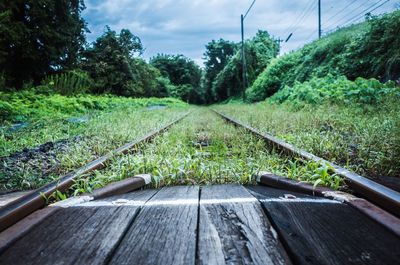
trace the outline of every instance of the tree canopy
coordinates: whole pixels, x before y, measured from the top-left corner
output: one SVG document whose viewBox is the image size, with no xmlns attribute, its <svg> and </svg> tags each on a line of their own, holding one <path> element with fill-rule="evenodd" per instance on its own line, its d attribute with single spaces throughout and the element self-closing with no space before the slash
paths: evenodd
<svg viewBox="0 0 400 265">
<path fill-rule="evenodd" d="M 174 96 L 193 103 L 202 103 L 204 100 L 204 91 L 202 90 L 201 83 L 202 72 L 199 66 L 192 60 L 182 55 L 176 55 L 158 54 L 158 55 L 150 59 L 150 64 L 158 69 L 163 77 L 168 78 L 174 87 L 169 87 L 174 91 L 170 91 L 170 94 Z"/>
<path fill-rule="evenodd" d="M 222 39 L 220 39 L 217 41 L 213 40 L 206 45 L 206 50 L 203 58 L 205 61 L 205 76 L 204 85 L 206 100 L 209 103 L 213 101 L 212 83 L 213 83 L 218 73 L 222 71 L 228 62 L 231 57 L 237 52 L 238 45 L 233 42 Z"/>
<path fill-rule="evenodd" d="M 272 59 L 277 56 L 279 49 L 278 43 L 271 37 L 267 31 L 258 31 L 255 37 L 245 42 L 245 54 L 247 69 L 247 76 L 248 84 L 251 84 L 257 77 L 267 66 Z M 241 52 L 238 50 L 227 62 L 222 70 L 217 74 L 212 82 L 212 88 L 211 88 L 214 100 L 219 101 L 224 100 L 230 97 L 239 95 L 242 90 L 242 67 Z"/>
<path fill-rule="evenodd" d="M 33 81 L 38 84 L 44 76 L 52 72 L 62 69 L 70 69 L 76 66 L 77 60 L 85 42 L 85 34 L 86 29 L 84 20 L 81 17 L 81 12 L 85 7 L 82 0 L 13 0 L 11 1 L 0 1 L 0 69 L 2 69 L 6 84 L 13 87 L 21 88 L 24 82 Z"/>
</svg>

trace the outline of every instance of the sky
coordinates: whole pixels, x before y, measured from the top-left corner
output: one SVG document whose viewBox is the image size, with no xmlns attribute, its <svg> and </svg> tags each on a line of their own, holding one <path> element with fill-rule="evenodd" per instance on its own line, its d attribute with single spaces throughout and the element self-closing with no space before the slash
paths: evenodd
<svg viewBox="0 0 400 265">
<path fill-rule="evenodd" d="M 88 41 L 92 42 L 103 33 L 107 25 L 118 32 L 124 28 L 128 29 L 134 34 L 140 37 L 145 48 L 143 57 L 147 60 L 158 53 L 173 54 L 182 54 L 195 60 L 199 65 L 203 65 L 203 54 L 205 50 L 205 45 L 212 40 L 221 38 L 237 42 L 240 42 L 240 15 L 246 12 L 254 0 L 85 0 L 86 8 L 82 14 L 91 32 L 87 34 Z M 259 29 L 266 30 L 277 39 L 286 39 L 290 33 L 294 33 L 288 42 L 282 42 L 281 54 L 297 49 L 306 43 L 318 38 L 318 0 L 257 0 L 244 21 L 245 38 L 251 38 Z M 338 27 L 362 20 L 366 12 L 375 9 L 371 14 L 379 14 L 392 11 L 400 8 L 400 0 L 321 0 L 322 33 L 324 34 Z"/>
</svg>

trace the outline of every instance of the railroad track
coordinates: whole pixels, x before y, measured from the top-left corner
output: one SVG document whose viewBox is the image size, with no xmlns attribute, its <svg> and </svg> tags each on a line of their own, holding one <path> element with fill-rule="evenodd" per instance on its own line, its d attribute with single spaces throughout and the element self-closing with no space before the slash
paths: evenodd
<svg viewBox="0 0 400 265">
<path fill-rule="evenodd" d="M 263 139 L 275 147 L 286 153 L 300 157 L 306 160 L 318 162 L 326 164 L 333 168 L 334 172 L 345 179 L 348 186 L 355 192 L 363 196 L 369 200 L 398 216 L 400 216 L 400 193 L 362 176 L 326 160 L 303 150 L 281 140 L 280 140 L 273 136 L 268 134 L 263 134 L 254 129 L 220 112 L 212 110 L 217 114 L 226 120 L 226 121 L 243 128 Z"/>
<path fill-rule="evenodd" d="M 0 235 L 0 263 L 11 261 L 15 264 L 79 263 L 144 264 L 223 264 L 227 263 L 260 264 L 310 264 L 390 264 L 399 258 L 400 248 L 400 220 L 388 212 L 399 214 L 399 194 L 335 165 L 331 164 L 339 175 L 347 179 L 352 188 L 368 200 L 363 199 L 321 187 L 315 187 L 266 173 L 259 175 L 258 182 L 261 186 L 244 187 L 239 185 L 230 185 L 175 187 L 152 190 L 134 191 L 148 184 L 150 180 L 149 175 L 141 175 L 111 184 L 87 195 L 69 199 L 38 211 L 46 204 L 42 194 L 49 195 L 56 190 L 66 190 L 81 175 L 100 168 L 115 155 L 127 153 L 138 144 L 146 142 L 165 131 L 188 115 L 187 114 L 140 139 L 115 150 L 112 154 L 102 157 L 46 186 L 27 195 L 0 209 L 0 227 L 3 231 Z M 298 149 L 269 135 L 263 135 L 225 115 L 215 111 L 222 118 L 255 134 L 286 153 L 310 160 L 329 162 Z M 66 231 L 73 237 L 79 238 L 74 242 L 56 243 L 48 249 L 44 242 L 57 240 Z M 29 250 L 25 256 L 18 254 L 37 243 L 37 249 Z M 168 242 L 177 246 L 170 249 L 165 247 Z M 48 257 L 36 254 L 46 252 Z M 81 231 L 90 233 L 82 237 Z M 383 210 L 366 200 L 379 205 Z M 332 230 L 340 228 L 338 233 Z M 60 220 L 66 220 L 64 225 Z M 45 238 L 51 234 L 51 239 Z M 383 259 L 382 254 L 388 255 Z"/>
</svg>

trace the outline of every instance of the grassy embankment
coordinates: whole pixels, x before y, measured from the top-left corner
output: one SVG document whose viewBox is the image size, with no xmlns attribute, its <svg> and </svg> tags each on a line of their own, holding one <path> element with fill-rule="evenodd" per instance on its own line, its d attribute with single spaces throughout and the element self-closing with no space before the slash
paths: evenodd
<svg viewBox="0 0 400 265">
<path fill-rule="evenodd" d="M 400 177 L 400 116 L 399 95 L 393 94 L 385 103 L 375 105 L 339 104 L 326 103 L 322 105 L 305 105 L 300 109 L 296 108 L 292 102 L 277 104 L 271 99 L 255 105 L 235 104 L 221 105 L 216 107 L 221 111 L 263 132 L 272 134 L 285 141 L 314 154 L 341 165 L 362 175 L 374 178 L 385 177 Z"/>
<path fill-rule="evenodd" d="M 398 85 L 400 74 L 400 40 L 399 36 L 400 22 L 400 10 L 378 17 L 373 17 L 362 23 L 338 30 L 295 51 L 274 59 L 258 77 L 246 92 L 248 101 L 266 101 L 253 105 L 220 105 L 220 110 L 264 132 L 268 132 L 286 141 L 317 155 L 346 167 L 362 175 L 374 178 L 400 177 L 400 89 Z"/>
</svg>

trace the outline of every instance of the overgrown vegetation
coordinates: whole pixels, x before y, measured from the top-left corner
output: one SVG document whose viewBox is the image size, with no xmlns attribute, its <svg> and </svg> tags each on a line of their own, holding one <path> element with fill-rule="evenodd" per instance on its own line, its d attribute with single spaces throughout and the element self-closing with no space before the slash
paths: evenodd
<svg viewBox="0 0 400 265">
<path fill-rule="evenodd" d="M 247 83 L 250 85 L 269 63 L 272 58 L 276 57 L 279 51 L 279 44 L 265 31 L 258 31 L 255 37 L 245 42 L 245 48 L 247 72 Z M 221 101 L 241 94 L 243 90 L 242 66 L 241 53 L 236 48 L 236 53 L 228 60 L 221 71 L 217 74 L 212 82 L 211 90 L 213 97 L 212 101 Z M 214 71 L 214 68 L 208 67 L 206 71 Z M 209 60 L 213 60 L 213 57 L 205 57 Z M 206 76 L 211 75 L 206 72 Z"/>
<path fill-rule="evenodd" d="M 67 111 L 63 108 L 55 109 L 51 112 L 35 113 L 25 127 L 14 129 L 14 125 L 3 126 L 0 130 L 0 189 L 35 189 L 69 171 L 77 168 L 112 150 L 138 138 L 168 123 L 187 112 L 188 108 L 187 104 L 174 99 L 132 99 L 112 97 L 92 97 L 86 98 L 70 98 L 73 105 L 80 105 L 84 111 Z M 102 109 L 85 109 L 84 104 L 95 101 L 102 103 Z M 65 104 L 65 98 L 52 98 Z M 34 101 L 29 104 L 34 105 L 39 103 Z"/>
<path fill-rule="evenodd" d="M 79 58 L 86 40 L 84 33 L 87 31 L 85 22 L 80 15 L 85 6 L 82 0 L 14 0 L 12 1 L 0 1 L 0 75 L 3 75 L 5 86 L 19 89 L 23 88 L 23 84 L 32 82 L 38 84 L 47 75 L 59 70 L 71 70 L 77 68 L 77 62 Z M 0 87 L 0 90 L 4 90 L 4 87 Z"/>
<path fill-rule="evenodd" d="M 118 157 L 108 165 L 106 169 L 93 172 L 77 181 L 73 188 L 75 194 L 79 193 L 90 192 L 111 182 L 134 176 L 135 174 L 144 173 L 151 174 L 153 179 L 152 185 L 156 187 L 172 185 L 180 185 L 236 183 L 249 184 L 255 182 L 255 175 L 262 171 L 274 172 L 279 175 L 310 182 L 317 182 L 335 188 L 339 187 L 342 183 L 341 179 L 331 174 L 329 168 L 324 165 L 313 163 L 304 164 L 294 158 L 286 158 L 268 148 L 264 141 L 243 130 L 227 123 L 207 109 L 197 109 L 188 117 L 161 136 L 157 137 L 152 143 L 142 146 L 137 153 L 131 155 Z"/>
<path fill-rule="evenodd" d="M 192 60 L 182 55 L 174 55 L 158 54 L 158 55 L 150 59 L 150 64 L 159 70 L 165 80 L 170 80 L 170 84 L 167 83 L 166 87 L 166 91 L 168 95 L 181 99 L 187 102 L 199 104 L 204 102 L 204 93 L 201 86 L 201 80 L 202 72 L 199 66 Z"/>
<path fill-rule="evenodd" d="M 247 99 L 252 102 L 266 100 L 256 105 L 238 104 L 243 85 L 240 44 L 221 39 L 207 43 L 204 55 L 205 68 L 201 69 L 193 60 L 182 55 L 159 54 L 147 62 L 141 58 L 144 48 L 140 38 L 125 28 L 117 32 L 108 27 L 100 37 L 89 45 L 85 39 L 86 25 L 80 14 L 85 7 L 82 0 L 17 0 L 0 2 L 0 189 L 28 189 L 35 188 L 119 146 L 161 126 L 181 115 L 190 108 L 185 102 L 199 104 L 221 102 L 232 103 L 217 107 L 264 132 L 269 132 L 293 144 L 364 175 L 374 178 L 400 176 L 400 93 L 398 85 L 400 81 L 400 10 L 378 17 L 368 17 L 366 22 L 341 29 L 301 48 L 278 58 L 279 44 L 267 31 L 260 31 L 253 37 L 245 41 L 245 55 L 247 64 Z M 152 173 L 156 186 L 183 184 L 203 184 L 233 182 L 252 183 L 254 174 L 262 170 L 271 171 L 280 175 L 338 188 L 342 182 L 325 165 L 301 162 L 295 158 L 281 157 L 272 150 L 268 150 L 262 141 L 225 123 L 205 109 L 197 109 L 192 116 L 152 143 L 142 147 L 137 154 L 116 158 L 107 169 L 83 177 L 74 187 L 77 194 L 138 173 Z"/>
<path fill-rule="evenodd" d="M 393 97 L 398 100 L 400 100 L 400 89 L 392 80 L 384 84 L 375 79 L 365 79 L 360 77 L 353 81 L 348 80 L 347 78 L 343 76 L 335 77 L 329 74 L 329 75 L 323 78 L 313 78 L 309 81 L 302 83 L 296 82 L 293 87 L 286 86 L 273 95 L 269 100 L 271 102 L 281 103 L 288 102 L 297 107 L 307 104 L 318 105 L 326 103 L 336 104 L 340 105 L 345 104 L 362 104 L 367 105 L 386 104 L 385 100 L 390 100 L 389 97 Z"/>
<path fill-rule="evenodd" d="M 19 92 L 0 92 L 0 120 L 6 127 L 14 123 L 40 120 L 50 120 L 67 118 L 71 116 L 82 116 L 92 111 L 101 110 L 111 110 L 115 108 L 131 107 L 135 108 L 155 105 L 170 106 L 185 106 L 186 104 L 179 100 L 171 98 L 164 98 L 160 99 L 154 98 L 140 98 L 136 99 L 106 95 L 101 96 L 87 95 L 65 96 L 59 95 L 47 90 L 47 87 L 39 87 L 35 89 L 26 90 Z"/>
<path fill-rule="evenodd" d="M 257 129 L 262 132 L 269 133 L 296 146 L 328 160 L 339 164 L 364 176 L 375 178 L 396 177 L 400 176 L 400 122 L 400 114 L 399 97 L 389 96 L 375 105 L 341 103 L 341 104 L 320 103 L 316 105 L 302 104 L 300 109 L 290 101 L 284 104 L 277 105 L 272 103 L 272 99 L 255 105 L 235 104 L 219 105 L 218 109 Z M 297 94 L 293 94 L 295 103 L 298 99 Z"/>
<path fill-rule="evenodd" d="M 344 75 L 349 79 L 354 80 L 359 77 L 368 78 L 375 78 L 381 81 L 394 80 L 400 79 L 400 37 L 400 11 L 395 11 L 380 17 L 369 17 L 366 22 L 341 29 L 321 39 L 306 45 L 302 48 L 273 60 L 258 77 L 247 91 L 247 98 L 251 101 L 260 101 L 272 95 L 285 86 L 291 87 L 297 82 L 302 82 L 307 81 L 314 77 L 323 77 L 329 73 L 335 76 Z"/>
</svg>

